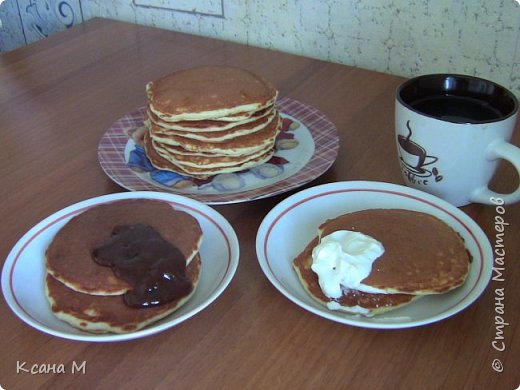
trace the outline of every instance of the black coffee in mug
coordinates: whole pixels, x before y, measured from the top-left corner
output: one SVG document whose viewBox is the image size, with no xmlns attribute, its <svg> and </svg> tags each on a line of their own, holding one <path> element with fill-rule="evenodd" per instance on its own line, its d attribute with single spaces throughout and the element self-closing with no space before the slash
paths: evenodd
<svg viewBox="0 0 520 390">
<path fill-rule="evenodd" d="M 417 100 L 410 103 L 411 107 L 425 114 L 444 120 L 457 123 L 479 123 L 499 119 L 502 115 L 500 111 L 492 106 L 488 103 L 469 97 L 463 97 L 447 95 L 429 97 Z"/>
<path fill-rule="evenodd" d="M 515 112 L 516 106 L 515 100 L 511 98 L 511 93 L 501 86 L 480 78 L 462 75 L 436 74 L 437 75 L 420 76 L 407 83 L 403 84 L 399 89 L 398 96 L 402 103 L 422 114 L 445 121 L 456 123 L 481 123 L 492 122 L 510 115 Z"/>
</svg>

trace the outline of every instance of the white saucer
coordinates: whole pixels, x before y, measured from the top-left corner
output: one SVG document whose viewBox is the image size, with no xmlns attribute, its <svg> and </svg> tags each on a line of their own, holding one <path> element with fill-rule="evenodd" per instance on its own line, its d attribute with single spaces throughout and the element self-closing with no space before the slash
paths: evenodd
<svg viewBox="0 0 520 390">
<path fill-rule="evenodd" d="M 239 248 L 237 237 L 233 229 L 224 217 L 208 206 L 197 201 L 178 195 L 155 192 L 126 192 L 97 197 L 83 201 L 58 211 L 37 224 L 24 235 L 13 248 L 6 259 L 2 273 L 2 290 L 7 303 L 15 314 L 27 324 L 45 333 L 67 339 L 97 342 L 119 341 L 139 338 L 152 335 L 172 327 L 188 319 L 206 307 L 220 295 L 231 281 L 238 266 Z M 44 292 L 44 280 L 45 276 L 44 253 L 51 240 L 60 228 L 69 220 L 89 207 L 114 200 L 131 198 L 159 199 L 170 203 L 174 208 L 192 214 L 200 223 L 204 236 L 200 252 L 202 264 L 201 278 L 195 292 L 188 302 L 178 310 L 162 320 L 141 330 L 126 334 L 90 334 L 74 328 L 56 318 L 52 313 Z"/>
<path fill-rule="evenodd" d="M 479 226 L 463 212 L 450 204 L 436 197 L 414 189 L 399 185 L 377 182 L 352 181 L 332 183 L 306 189 L 287 198 L 275 207 L 264 219 L 259 229 L 256 241 L 256 250 L 261 268 L 272 284 L 286 297 L 303 308 L 324 318 L 345 324 L 369 328 L 405 328 L 429 324 L 455 315 L 475 301 L 485 289 L 491 277 L 493 262 L 493 253 L 488 239 Z M 316 234 L 318 226 L 327 219 L 350 212 L 374 208 L 395 208 L 419 211 L 436 216 L 449 225 L 462 236 L 473 259 L 467 279 L 464 285 L 446 294 L 424 297 L 402 308 L 371 317 L 367 317 L 328 310 L 314 301 L 303 288 L 292 267 L 293 260 Z"/>
</svg>

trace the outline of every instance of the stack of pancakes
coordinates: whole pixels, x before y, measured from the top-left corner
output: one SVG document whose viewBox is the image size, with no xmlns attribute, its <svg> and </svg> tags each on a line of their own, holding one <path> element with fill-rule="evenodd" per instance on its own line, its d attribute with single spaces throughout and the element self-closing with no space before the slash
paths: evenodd
<svg viewBox="0 0 520 390">
<path fill-rule="evenodd" d="M 204 179 L 215 174 L 237 172 L 264 163 L 273 156 L 275 139 L 280 130 L 281 120 L 275 104 L 278 92 L 274 86 L 260 77 L 244 69 L 226 66 L 204 66 L 175 72 L 147 84 L 148 107 L 145 122 L 147 129 L 144 140 L 146 154 L 156 168 L 175 172 L 185 176 Z"/>
<path fill-rule="evenodd" d="M 460 235 L 439 219 L 427 214 L 408 210 L 394 209 L 370 209 L 342 215 L 336 218 L 328 220 L 319 227 L 318 234 L 294 260 L 293 265 L 304 288 L 315 300 L 331 309 L 370 316 L 398 308 L 426 295 L 445 293 L 463 284 L 469 271 L 471 258 Z M 382 293 L 370 293 L 344 288 L 342 297 L 335 299 L 327 297 L 321 289 L 317 276 L 312 270 L 312 251 L 322 238 L 337 230 L 347 230 L 356 231 L 372 237 L 382 243 L 385 251 L 373 264 L 371 273 L 362 281 L 363 285 L 378 289 Z"/>
<path fill-rule="evenodd" d="M 173 209 L 168 203 L 156 200 L 138 199 L 116 201 L 95 206 L 74 217 L 62 227 L 53 239 L 46 251 L 46 294 L 54 314 L 59 318 L 77 328 L 95 333 L 124 333 L 138 330 L 166 316 L 179 308 L 191 297 L 199 280 L 201 269 L 201 260 L 198 253 L 202 238 L 202 232 L 198 221 L 187 213 Z M 119 279 L 110 267 L 101 266 L 93 260 L 92 252 L 95 247 L 110 238 L 116 226 L 128 226 L 134 224 L 140 224 L 153 228 L 166 240 L 178 249 L 186 260 L 185 275 L 193 286 L 188 294 L 159 305 L 143 308 L 130 307 L 124 303 L 124 294 L 131 291 L 132 287 L 127 281 Z"/>
</svg>

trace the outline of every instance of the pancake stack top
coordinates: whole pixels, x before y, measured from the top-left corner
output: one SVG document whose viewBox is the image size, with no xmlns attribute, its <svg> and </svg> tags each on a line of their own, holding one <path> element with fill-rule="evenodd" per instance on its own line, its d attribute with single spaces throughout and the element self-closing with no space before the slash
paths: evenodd
<svg viewBox="0 0 520 390">
<path fill-rule="evenodd" d="M 275 104 L 278 92 L 274 86 L 251 72 L 241 68 L 225 66 L 204 66 L 175 72 L 147 84 L 148 108 L 145 123 L 148 130 L 144 137 L 147 156 L 156 168 L 176 172 L 182 175 L 204 179 L 215 174 L 236 172 L 258 165 L 269 160 L 274 153 L 275 139 L 280 130 L 281 120 Z"/>
<path fill-rule="evenodd" d="M 127 199 L 94 206 L 74 217 L 61 228 L 46 249 L 46 295 L 54 315 L 77 328 L 95 333 L 124 333 L 138 330 L 166 316 L 179 308 L 192 296 L 198 283 L 201 269 L 201 260 L 198 252 L 202 239 L 202 231 L 196 219 L 187 213 L 175 210 L 166 202 L 144 199 Z M 163 274 L 171 275 L 170 280 L 164 280 Z"/>
<path fill-rule="evenodd" d="M 471 259 L 459 234 L 438 218 L 419 212 L 395 209 L 370 209 L 342 215 L 336 218 L 325 221 L 318 229 L 318 234 L 294 260 L 293 265 L 303 286 L 313 298 L 330 309 L 365 315 L 369 316 L 398 308 L 426 295 L 445 293 L 464 284 L 468 272 Z M 313 249 L 326 237 L 332 233 L 345 230 L 362 233 L 380 242 L 384 248 L 383 254 L 374 261 L 370 273 L 362 280 L 359 289 L 342 287 L 342 294 L 338 297 L 330 297 L 325 294 L 320 284 L 319 276 L 312 270 L 313 262 Z"/>
</svg>

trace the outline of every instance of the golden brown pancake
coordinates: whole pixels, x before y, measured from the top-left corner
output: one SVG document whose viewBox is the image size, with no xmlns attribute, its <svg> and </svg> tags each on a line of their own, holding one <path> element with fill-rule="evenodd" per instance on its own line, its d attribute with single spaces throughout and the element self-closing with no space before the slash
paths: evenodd
<svg viewBox="0 0 520 390">
<path fill-rule="evenodd" d="M 271 84 L 248 70 L 226 66 L 205 66 L 178 71 L 147 84 L 148 108 L 144 123 L 149 132 L 145 137 L 145 151 L 152 165 L 159 169 L 172 171 L 187 176 L 204 179 L 217 174 L 237 172 L 256 166 L 269 160 L 274 153 L 276 137 L 281 129 L 281 119 L 275 103 L 278 92 Z"/>
<path fill-rule="evenodd" d="M 181 137 L 178 144 L 182 144 L 182 142 L 185 138 L 212 143 L 217 143 L 235 139 L 258 131 L 264 130 L 269 123 L 277 118 L 277 112 L 275 111 L 271 115 L 265 116 L 254 121 L 243 124 L 240 124 L 223 130 L 202 132 L 200 131 L 192 131 L 167 129 L 153 122 L 147 123 L 147 125 L 150 130 L 150 134 L 154 139 L 159 140 L 163 138 L 167 141 L 169 137 Z"/>
<path fill-rule="evenodd" d="M 46 296 L 50 303 L 53 313 L 62 320 L 77 328 L 94 333 L 124 333 L 136 331 L 161 319 L 174 312 L 189 300 L 195 290 L 200 278 L 201 266 L 200 256 L 196 255 L 186 269 L 186 275 L 193 284 L 193 288 L 188 295 L 165 304 L 147 308 L 132 308 L 123 303 L 123 296 L 101 296 L 86 294 L 72 290 L 48 273 L 46 277 Z"/>
<path fill-rule="evenodd" d="M 168 146 L 170 145 L 160 146 L 156 143 L 154 143 L 155 148 L 154 149 L 162 156 L 173 163 L 182 166 L 197 168 L 208 168 L 233 167 L 244 163 L 250 160 L 255 159 L 271 152 L 271 148 L 265 148 L 250 154 L 224 156 L 217 154 L 206 152 L 193 152 L 185 151 L 180 147 Z"/>
<path fill-rule="evenodd" d="M 339 310 L 347 312 L 369 316 L 381 313 L 401 307 L 415 300 L 419 296 L 408 294 L 379 294 L 367 293 L 356 290 L 349 289 L 345 289 L 342 296 L 337 299 L 331 299 L 324 294 L 320 287 L 317 274 L 313 272 L 311 268 L 312 262 L 312 250 L 318 243 L 318 237 L 315 237 L 299 255 L 293 260 L 293 266 L 299 278 L 302 285 L 309 295 L 319 303 L 327 307 L 332 304 L 336 304 L 335 310 Z"/>
<path fill-rule="evenodd" d="M 154 136 L 153 130 L 150 130 L 150 137 L 154 140 L 166 145 L 180 146 L 188 151 L 201 152 L 207 152 L 224 155 L 236 155 L 247 154 L 268 147 L 273 147 L 276 136 L 279 132 L 281 127 L 281 119 L 278 114 L 274 119 L 268 123 L 259 130 L 246 134 L 227 139 L 223 141 L 213 142 L 203 141 L 191 138 L 171 134 L 166 137 Z"/>
<path fill-rule="evenodd" d="M 179 249 L 189 263 L 197 253 L 202 240 L 202 231 L 197 219 L 182 211 L 176 210 L 169 204 L 163 201 L 147 199 L 129 199 L 115 201 L 94 206 L 74 217 L 61 228 L 53 239 L 46 251 L 46 264 L 47 272 L 68 287 L 82 293 L 101 295 L 120 295 L 129 290 L 130 286 L 115 276 L 111 268 L 98 265 L 92 258 L 92 250 L 110 237 L 114 228 L 119 225 L 141 224 L 151 226 L 166 240 Z"/>
<path fill-rule="evenodd" d="M 150 109 L 159 118 L 170 121 L 183 120 L 200 120 L 226 117 L 245 112 L 255 112 L 274 103 L 278 91 L 267 81 L 247 70 L 229 66 L 202 66 L 195 68 L 180 70 L 165 76 L 148 84 L 147 91 Z"/>
<path fill-rule="evenodd" d="M 385 250 L 382 256 L 374 261 L 370 275 L 362 281 L 363 284 L 384 290 L 389 293 L 399 293 L 423 295 L 428 294 L 444 293 L 463 284 L 468 273 L 471 259 L 460 235 L 440 219 L 425 213 L 398 209 L 370 209 L 346 214 L 324 222 L 319 229 L 319 236 L 323 237 L 337 230 L 347 230 L 356 231 L 370 236 L 381 242 Z"/>
<path fill-rule="evenodd" d="M 206 133 L 218 133 L 223 131 L 232 129 L 236 132 L 239 127 L 246 129 L 252 126 L 251 123 L 256 122 L 260 119 L 273 116 L 276 110 L 274 105 L 272 105 L 254 112 L 246 119 L 236 120 L 232 121 L 228 120 L 213 119 L 169 122 L 162 120 L 158 117 L 148 108 L 147 113 L 147 117 L 151 123 L 156 125 L 157 131 L 168 133 L 169 131 L 182 132 L 186 132 L 194 136 L 198 134 L 201 136 Z"/>
<path fill-rule="evenodd" d="M 263 163 L 269 160 L 274 153 L 274 149 L 269 148 L 265 153 L 258 155 L 255 152 L 252 157 L 248 155 L 246 159 L 240 158 L 241 161 L 233 165 L 216 166 L 197 166 L 193 163 L 189 165 L 180 161 L 175 161 L 174 157 L 171 153 L 167 158 L 160 153 L 158 149 L 153 147 L 148 135 L 146 132 L 144 139 L 144 145 L 146 153 L 152 165 L 159 169 L 172 171 L 183 175 L 197 178 L 204 179 L 217 174 L 237 172 Z M 218 156 L 213 158 L 217 161 L 226 161 L 228 156 Z M 185 160 L 190 159 L 186 153 L 183 157 Z M 198 160 L 196 155 L 194 160 Z"/>
</svg>

